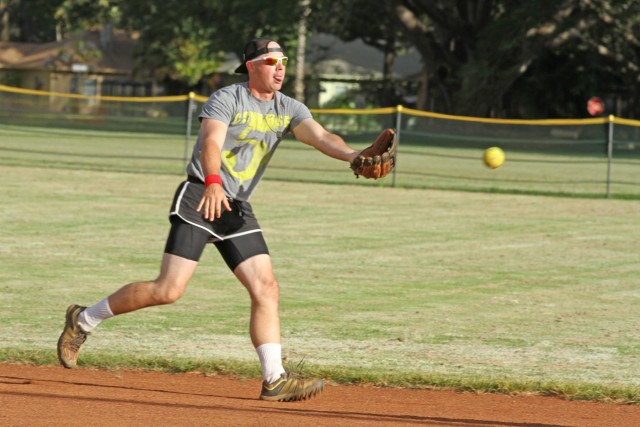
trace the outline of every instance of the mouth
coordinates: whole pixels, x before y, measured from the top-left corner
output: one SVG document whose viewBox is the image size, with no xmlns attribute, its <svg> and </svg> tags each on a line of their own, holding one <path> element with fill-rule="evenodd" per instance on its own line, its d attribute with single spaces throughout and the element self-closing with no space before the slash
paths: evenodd
<svg viewBox="0 0 640 427">
<path fill-rule="evenodd" d="M 281 84 L 283 82 L 284 78 L 284 76 L 280 76 L 276 75 L 275 77 L 274 75 L 274 80 L 276 83 Z"/>
</svg>

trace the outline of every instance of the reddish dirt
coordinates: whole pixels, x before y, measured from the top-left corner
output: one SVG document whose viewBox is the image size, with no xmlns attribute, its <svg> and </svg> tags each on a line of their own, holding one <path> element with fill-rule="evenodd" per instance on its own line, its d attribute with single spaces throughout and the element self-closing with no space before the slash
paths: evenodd
<svg viewBox="0 0 640 427">
<path fill-rule="evenodd" d="M 328 385 L 323 393 L 311 400 L 287 403 L 268 402 L 257 400 L 260 384 L 258 380 L 238 380 L 226 377 L 209 377 L 199 374 L 183 374 L 177 375 L 138 371 L 102 371 L 83 368 L 70 371 L 60 367 L 42 367 L 12 364 L 0 364 L 0 425 L 5 426 L 156 426 L 387 426 L 417 425 L 459 427 L 498 426 L 502 427 L 559 426 L 587 427 L 592 426 L 640 426 L 640 405 L 628 405 L 586 402 L 572 402 L 550 397 L 460 393 L 448 391 L 410 390 L 369 387 Z"/>
</svg>

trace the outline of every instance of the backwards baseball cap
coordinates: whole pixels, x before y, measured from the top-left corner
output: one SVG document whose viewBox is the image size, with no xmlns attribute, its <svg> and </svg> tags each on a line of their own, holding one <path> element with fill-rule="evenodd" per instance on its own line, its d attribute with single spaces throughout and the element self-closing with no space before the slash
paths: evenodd
<svg viewBox="0 0 640 427">
<path fill-rule="evenodd" d="M 249 74 L 245 63 L 263 54 L 271 52 L 284 52 L 281 47 L 276 47 L 268 48 L 269 42 L 275 42 L 279 44 L 277 41 L 270 38 L 263 37 L 259 38 L 255 38 L 244 45 L 242 60 L 242 64 L 236 68 L 235 73 L 240 74 Z"/>
</svg>

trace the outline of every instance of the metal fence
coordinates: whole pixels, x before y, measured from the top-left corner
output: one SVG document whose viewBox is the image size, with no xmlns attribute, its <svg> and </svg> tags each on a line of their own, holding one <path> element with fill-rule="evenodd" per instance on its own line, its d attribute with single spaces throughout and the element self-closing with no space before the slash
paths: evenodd
<svg viewBox="0 0 640 427">
<path fill-rule="evenodd" d="M 312 109 L 316 120 L 329 130 L 342 136 L 356 148 L 367 146 L 384 127 L 396 127 L 399 140 L 398 161 L 392 177 L 379 181 L 355 180 L 343 163 L 320 156 L 312 149 L 291 139 L 284 140 L 272 161 L 265 178 L 272 179 L 366 185 L 554 195 L 588 197 L 610 197 L 640 199 L 640 121 L 624 119 L 612 116 L 587 119 L 537 120 L 509 120 L 451 116 L 398 107 L 371 109 Z M 184 96 L 138 98 L 96 97 L 29 90 L 0 86 L 0 123 L 6 131 L 0 130 L 1 164 L 26 164 L 27 159 L 20 157 L 40 143 L 39 153 L 45 153 L 44 164 L 53 167 L 63 164 L 77 164 L 100 169 L 127 170 L 129 162 L 144 171 L 181 173 L 190 153 L 198 131 L 197 115 L 207 98 L 192 93 Z M 29 140 L 30 147 L 21 146 L 26 139 L 17 138 L 16 128 L 31 130 L 26 133 L 37 134 L 37 129 L 52 129 L 83 137 L 86 143 L 74 145 L 64 140 Z M 490 146 L 499 146 L 507 153 L 504 166 L 494 170 L 484 167 L 481 160 L 483 151 Z M 156 140 L 149 156 L 148 142 Z M 93 152 L 95 158 L 82 163 L 79 158 L 91 158 Z M 75 155 L 74 163 L 62 158 Z M 117 157 L 108 153 L 118 151 Z"/>
</svg>

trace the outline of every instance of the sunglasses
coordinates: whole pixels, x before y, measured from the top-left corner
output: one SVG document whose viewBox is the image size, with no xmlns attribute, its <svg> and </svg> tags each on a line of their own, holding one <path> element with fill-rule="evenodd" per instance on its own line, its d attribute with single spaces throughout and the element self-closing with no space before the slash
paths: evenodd
<svg viewBox="0 0 640 427">
<path fill-rule="evenodd" d="M 281 63 L 282 63 L 283 66 L 286 66 L 288 61 L 288 57 L 284 56 L 286 57 L 266 57 L 258 58 L 248 61 L 251 62 L 264 61 L 265 64 L 271 66 L 275 66 Z"/>
</svg>

